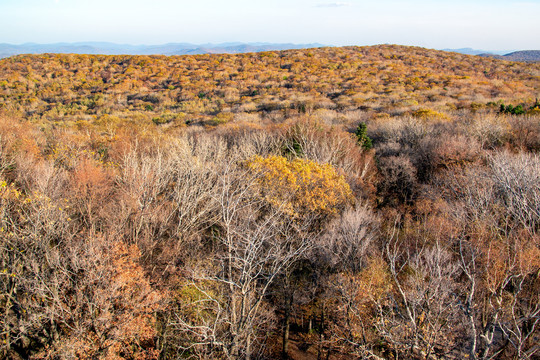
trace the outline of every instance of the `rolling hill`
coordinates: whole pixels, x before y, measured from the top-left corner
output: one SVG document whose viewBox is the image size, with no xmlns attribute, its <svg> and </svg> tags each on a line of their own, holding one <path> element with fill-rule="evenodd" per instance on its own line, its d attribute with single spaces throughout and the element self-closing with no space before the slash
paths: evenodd
<svg viewBox="0 0 540 360">
<path fill-rule="evenodd" d="M 281 117 L 293 111 L 311 112 L 319 109 L 338 112 L 363 111 L 367 114 L 383 114 L 390 116 L 398 116 L 416 111 L 420 107 L 443 111 L 482 106 L 500 100 L 512 102 L 538 97 L 538 65 L 525 63 L 514 65 L 495 59 L 420 48 L 391 45 L 365 47 L 325 48 L 263 52 L 246 54 L 209 54 L 186 56 L 79 55 L 69 54 L 21 55 L 0 60 L 0 106 L 20 110 L 22 114 L 35 120 L 58 121 L 70 123 L 93 116 L 95 120 L 112 115 L 120 119 L 131 119 L 134 114 L 143 121 L 203 124 L 226 122 L 224 118 L 216 120 L 216 114 L 254 114 L 279 113 Z"/>
</svg>

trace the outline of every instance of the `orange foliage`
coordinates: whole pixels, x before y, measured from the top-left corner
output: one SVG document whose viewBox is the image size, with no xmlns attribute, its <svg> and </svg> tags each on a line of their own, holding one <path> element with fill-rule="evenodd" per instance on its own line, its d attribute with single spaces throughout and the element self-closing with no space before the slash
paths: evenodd
<svg viewBox="0 0 540 360">
<path fill-rule="evenodd" d="M 79 210 L 82 216 L 85 217 L 88 224 L 95 224 L 93 220 L 96 213 L 106 203 L 108 195 L 112 192 L 111 184 L 112 180 L 110 174 L 104 169 L 103 165 L 91 159 L 86 158 L 82 158 L 77 165 L 73 173 L 72 184 L 72 188 L 74 192 L 73 197 L 75 201 L 75 205 Z"/>
<path fill-rule="evenodd" d="M 100 312 L 88 332 L 74 338 L 64 346 L 74 349 L 74 354 L 80 359 L 146 360 L 157 359 L 159 355 L 159 351 L 156 346 L 156 312 L 162 308 L 163 295 L 152 289 L 146 277 L 142 268 L 137 262 L 140 256 L 139 250 L 135 245 L 129 246 L 121 242 L 116 242 L 111 249 L 111 278 L 107 286 L 97 291 L 95 300 Z M 102 271 L 110 270 L 103 267 Z"/>
</svg>

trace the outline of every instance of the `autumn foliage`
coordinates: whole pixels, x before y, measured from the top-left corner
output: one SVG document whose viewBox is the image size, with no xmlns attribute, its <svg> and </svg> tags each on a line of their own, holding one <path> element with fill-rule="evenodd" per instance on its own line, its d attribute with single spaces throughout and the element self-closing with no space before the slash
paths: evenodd
<svg viewBox="0 0 540 360">
<path fill-rule="evenodd" d="M 538 93 L 538 64 L 510 62 L 409 47 L 385 46 L 328 48 L 249 54 L 169 57 L 151 56 L 24 55 L 0 60 L 0 358 L 14 359 L 406 359 L 537 359 L 540 355 L 540 116 L 534 110 Z M 510 105 L 532 110 L 522 114 L 504 111 Z"/>
<path fill-rule="evenodd" d="M 281 156 L 272 156 L 265 158 L 257 156 L 247 160 L 246 165 L 249 169 L 262 174 L 259 181 L 263 195 L 270 204 L 279 207 L 287 214 L 293 217 L 301 216 L 334 214 L 351 202 L 353 198 L 350 188 L 343 176 L 339 176 L 334 168 L 328 164 L 318 164 L 309 160 L 297 158 L 290 161 Z"/>
</svg>

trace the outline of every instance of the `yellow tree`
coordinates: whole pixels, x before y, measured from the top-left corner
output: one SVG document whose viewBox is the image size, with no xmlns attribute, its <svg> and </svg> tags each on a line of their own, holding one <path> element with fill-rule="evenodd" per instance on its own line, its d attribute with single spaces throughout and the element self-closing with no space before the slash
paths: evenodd
<svg viewBox="0 0 540 360">
<path fill-rule="evenodd" d="M 280 156 L 271 156 L 264 158 L 256 155 L 245 163 L 247 167 L 261 174 L 259 181 L 261 196 L 271 205 L 281 208 L 284 213 L 294 218 L 313 217 L 324 217 L 337 213 L 345 207 L 353 202 L 352 192 L 344 177 L 338 173 L 330 164 L 319 164 L 310 160 L 298 158 L 290 160 Z"/>
</svg>

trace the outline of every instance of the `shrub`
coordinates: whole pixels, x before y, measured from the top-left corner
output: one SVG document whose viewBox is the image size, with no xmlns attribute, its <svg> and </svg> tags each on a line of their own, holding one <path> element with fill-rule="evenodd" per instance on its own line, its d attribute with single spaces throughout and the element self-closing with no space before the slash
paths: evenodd
<svg viewBox="0 0 540 360">
<path fill-rule="evenodd" d="M 448 120 L 448 116 L 445 114 L 435 111 L 431 109 L 420 108 L 412 113 L 412 117 L 413 116 L 420 119 L 437 119 Z"/>
<path fill-rule="evenodd" d="M 525 110 L 524 110 L 522 105 L 518 105 L 514 107 L 514 106 L 510 104 L 505 106 L 506 105 L 502 104 L 500 106 L 499 113 L 505 114 L 520 115 L 525 113 Z"/>
<path fill-rule="evenodd" d="M 414 200 L 418 192 L 418 185 L 416 176 L 417 172 L 415 168 L 408 157 L 401 155 L 399 156 L 391 156 L 380 159 L 378 165 L 382 180 L 378 183 L 378 193 L 382 204 L 392 204 L 393 202 L 404 203 L 408 203 Z"/>
</svg>

